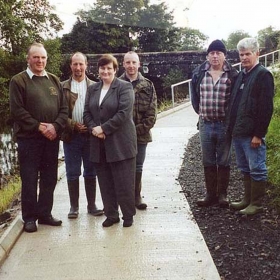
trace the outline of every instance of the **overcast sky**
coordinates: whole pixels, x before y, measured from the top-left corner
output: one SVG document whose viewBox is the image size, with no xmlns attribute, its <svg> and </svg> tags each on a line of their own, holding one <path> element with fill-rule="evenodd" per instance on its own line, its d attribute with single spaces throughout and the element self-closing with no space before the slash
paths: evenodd
<svg viewBox="0 0 280 280">
<path fill-rule="evenodd" d="M 278 9 L 279 5 L 279 0 L 254 1 L 236 0 L 232 1 L 222 0 L 167 0 L 165 2 L 171 10 L 174 10 L 174 21 L 181 27 L 188 27 L 197 29 L 209 37 L 209 43 L 215 39 L 227 39 L 230 33 L 238 30 L 242 30 L 248 33 L 252 36 L 256 36 L 258 31 L 267 27 L 271 26 L 280 31 L 280 14 Z M 77 17 L 73 15 L 78 9 L 84 9 L 85 5 L 92 4 L 95 0 L 81 0 L 77 1 L 65 0 L 49 0 L 50 4 L 55 5 L 60 18 L 64 23 L 64 30 L 59 34 L 69 33 L 73 25 L 76 21 Z M 161 0 L 150 0 L 150 3 L 160 4 Z"/>
</svg>

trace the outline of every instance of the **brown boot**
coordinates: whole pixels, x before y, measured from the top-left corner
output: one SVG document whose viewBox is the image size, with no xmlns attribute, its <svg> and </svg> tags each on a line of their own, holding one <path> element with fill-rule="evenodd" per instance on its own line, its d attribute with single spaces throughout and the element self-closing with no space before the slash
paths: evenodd
<svg viewBox="0 0 280 280">
<path fill-rule="evenodd" d="M 206 186 L 206 190 L 207 190 L 205 198 L 197 201 L 197 205 L 201 207 L 208 207 L 210 206 L 218 203 L 217 190 L 217 167 L 215 166 L 211 166 L 207 167 L 204 167 L 205 182 Z"/>
<path fill-rule="evenodd" d="M 88 213 L 94 216 L 99 216 L 103 215 L 104 211 L 97 208 L 95 201 L 96 201 L 96 178 L 84 178 L 85 188 L 88 205 L 87 207 Z"/>
<path fill-rule="evenodd" d="M 135 183 L 135 207 L 140 210 L 145 210 L 147 208 L 147 204 L 142 201 L 141 193 L 142 185 L 141 178 L 142 180 L 142 172 L 136 172 Z"/>
<path fill-rule="evenodd" d="M 227 199 L 227 191 L 229 183 L 230 173 L 230 166 L 219 166 L 218 169 L 217 181 L 218 191 L 218 202 L 220 207 L 223 208 L 228 208 L 229 204 L 228 200 Z"/>
<path fill-rule="evenodd" d="M 69 180 L 67 181 L 70 200 L 70 210 L 68 214 L 68 218 L 71 219 L 75 219 L 78 217 L 79 211 L 79 179 L 75 179 L 77 180 Z"/>
</svg>

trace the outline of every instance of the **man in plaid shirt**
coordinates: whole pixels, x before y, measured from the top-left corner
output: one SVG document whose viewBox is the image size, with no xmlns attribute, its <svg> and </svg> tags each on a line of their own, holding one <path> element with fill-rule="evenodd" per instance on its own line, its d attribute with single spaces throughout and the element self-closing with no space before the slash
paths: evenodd
<svg viewBox="0 0 280 280">
<path fill-rule="evenodd" d="M 231 142 L 231 138 L 226 134 L 225 127 L 225 119 L 231 90 L 234 80 L 238 73 L 226 60 L 226 55 L 227 51 L 225 46 L 221 40 L 214 40 L 209 46 L 207 50 L 207 60 L 196 68 L 193 72 L 191 87 L 191 99 L 194 110 L 199 116 L 199 131 L 202 153 L 202 161 L 204 169 L 206 188 L 206 197 L 196 202 L 198 206 L 207 207 L 218 203 L 220 207 L 228 207 L 227 190 L 229 182 L 230 170 Z"/>
</svg>

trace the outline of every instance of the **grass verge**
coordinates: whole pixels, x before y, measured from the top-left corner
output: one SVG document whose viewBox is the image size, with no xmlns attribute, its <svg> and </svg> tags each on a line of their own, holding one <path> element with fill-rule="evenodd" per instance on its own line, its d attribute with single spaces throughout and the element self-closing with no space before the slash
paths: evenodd
<svg viewBox="0 0 280 280">
<path fill-rule="evenodd" d="M 21 189 L 21 185 L 19 176 L 16 176 L 12 178 L 14 179 L 9 180 L 9 182 L 4 186 L 0 190 L 0 214 L 4 212 L 9 208 L 11 204 L 14 200 L 19 194 Z"/>
</svg>

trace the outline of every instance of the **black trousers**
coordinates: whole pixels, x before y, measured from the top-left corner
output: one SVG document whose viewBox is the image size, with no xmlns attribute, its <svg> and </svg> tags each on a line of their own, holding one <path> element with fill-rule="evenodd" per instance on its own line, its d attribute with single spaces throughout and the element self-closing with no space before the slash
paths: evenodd
<svg viewBox="0 0 280 280">
<path fill-rule="evenodd" d="M 115 162 L 107 162 L 105 154 L 104 146 L 102 144 L 101 149 L 101 157 L 100 162 L 95 164 L 101 195 L 103 202 L 104 208 L 104 212 L 107 218 L 115 219 L 119 217 L 118 206 L 119 205 L 122 212 L 123 218 L 124 220 L 132 217 L 136 214 L 135 205 L 135 177 L 136 159 L 134 158 L 136 157 Z"/>
<path fill-rule="evenodd" d="M 22 217 L 24 222 L 35 221 L 39 218 L 51 215 L 53 204 L 53 195 L 55 187 L 57 183 L 58 156 L 59 146 L 59 140 L 51 141 L 42 136 L 37 138 L 19 138 L 17 139 L 20 170 L 20 175 L 22 183 L 21 197 L 22 209 Z M 38 180 L 39 182 L 39 196 L 38 193 Z"/>
</svg>

